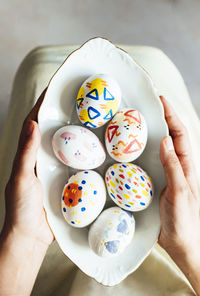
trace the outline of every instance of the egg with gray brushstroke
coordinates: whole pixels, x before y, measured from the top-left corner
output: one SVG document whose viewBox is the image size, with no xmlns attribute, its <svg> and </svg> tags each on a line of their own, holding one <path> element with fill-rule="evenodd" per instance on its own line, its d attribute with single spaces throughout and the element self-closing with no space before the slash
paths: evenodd
<svg viewBox="0 0 200 296">
<path fill-rule="evenodd" d="M 118 207 L 112 207 L 105 210 L 101 213 L 97 219 L 91 226 L 89 232 L 88 238 L 90 247 L 98 256 L 103 257 L 113 257 L 118 255 L 122 253 L 131 242 L 133 238 L 135 230 L 135 220 L 131 212 L 129 212 Z"/>
</svg>

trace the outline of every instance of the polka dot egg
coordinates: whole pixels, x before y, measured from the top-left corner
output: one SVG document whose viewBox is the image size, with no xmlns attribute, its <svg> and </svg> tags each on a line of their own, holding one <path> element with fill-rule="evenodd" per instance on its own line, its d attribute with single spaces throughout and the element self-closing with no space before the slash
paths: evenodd
<svg viewBox="0 0 200 296">
<path fill-rule="evenodd" d="M 146 209 L 150 204 L 152 200 L 153 196 L 153 185 L 151 179 L 143 169 L 136 165 L 131 163 L 117 163 L 108 168 L 105 176 L 107 189 L 110 197 L 117 205 L 124 209 L 131 211 L 140 211 Z"/>
<path fill-rule="evenodd" d="M 116 81 L 111 77 L 107 74 L 97 74 L 99 75 L 94 75 L 88 78 L 82 85 L 78 93 L 76 101 L 76 107 L 78 116 L 81 122 L 86 126 L 90 128 L 96 128 L 102 126 L 113 117 L 115 113 L 116 113 L 121 101 L 121 92 L 119 87 Z"/>
<path fill-rule="evenodd" d="M 65 185 L 62 193 L 61 204 L 61 210 L 66 221 L 72 226 L 80 228 L 88 225 L 93 222 L 102 210 L 104 206 L 106 199 L 106 191 L 105 184 L 103 178 L 99 174 L 92 170 L 77 172 L 76 174 L 71 176 Z"/>
</svg>

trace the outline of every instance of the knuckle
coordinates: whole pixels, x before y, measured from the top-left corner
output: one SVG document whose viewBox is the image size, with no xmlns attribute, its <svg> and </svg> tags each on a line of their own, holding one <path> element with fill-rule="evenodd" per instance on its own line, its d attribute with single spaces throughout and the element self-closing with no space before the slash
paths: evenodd
<svg viewBox="0 0 200 296">
<path fill-rule="evenodd" d="M 26 181 L 26 177 L 23 173 L 19 173 L 15 175 L 13 175 L 10 179 L 10 188 L 15 189 L 13 190 L 17 189 L 20 189 L 22 184 L 23 179 L 25 181 Z"/>
<path fill-rule="evenodd" d="M 188 132 L 186 127 L 184 123 L 181 122 L 181 126 L 182 132 L 183 134 L 187 134 Z"/>
<path fill-rule="evenodd" d="M 176 152 L 171 151 L 173 152 L 170 152 L 167 160 L 170 164 L 171 162 L 171 165 L 176 166 L 180 165 L 179 164 L 179 161 L 175 153 Z"/>
<path fill-rule="evenodd" d="M 188 131 L 186 127 L 182 122 L 181 120 L 179 124 L 179 129 L 173 131 L 174 136 L 177 137 L 188 137 Z"/>
<path fill-rule="evenodd" d="M 164 168 L 167 169 L 170 167 L 174 167 L 176 169 L 179 165 L 179 161 L 175 153 L 172 151 L 173 152 L 169 152 L 168 156 L 165 160 L 163 164 Z"/>
<path fill-rule="evenodd" d="M 187 128 L 186 127 L 182 122 L 182 131 L 181 132 L 182 136 L 188 138 L 189 137 Z"/>
<path fill-rule="evenodd" d="M 173 119 L 174 117 L 172 113 L 169 113 L 165 115 L 165 117 L 167 120 L 168 121 L 174 120 Z"/>
<path fill-rule="evenodd" d="M 176 188 L 174 188 L 174 187 L 170 189 L 171 195 L 177 200 L 182 198 L 184 194 L 185 195 L 187 191 L 187 189 L 185 185 L 185 184 L 178 183 Z"/>
</svg>

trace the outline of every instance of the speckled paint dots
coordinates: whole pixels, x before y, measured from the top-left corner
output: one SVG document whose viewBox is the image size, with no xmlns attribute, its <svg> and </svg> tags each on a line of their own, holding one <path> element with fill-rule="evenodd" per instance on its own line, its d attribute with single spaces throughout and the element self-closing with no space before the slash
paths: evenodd
<svg viewBox="0 0 200 296">
<path fill-rule="evenodd" d="M 89 225 L 99 214 L 102 210 L 104 206 L 106 198 L 106 191 L 104 182 L 101 176 L 94 171 L 90 170 L 80 172 L 70 177 L 63 190 L 61 201 L 61 209 L 64 217 L 67 222 L 71 225 L 75 227 L 83 227 Z"/>
<path fill-rule="evenodd" d="M 138 166 L 130 163 L 119 163 L 113 165 L 108 169 L 106 173 L 105 180 L 108 192 L 110 197 L 116 204 L 124 209 L 131 211 L 140 211 L 148 207 L 152 201 L 153 195 L 153 187 L 152 182 L 150 178 L 145 171 Z"/>
</svg>

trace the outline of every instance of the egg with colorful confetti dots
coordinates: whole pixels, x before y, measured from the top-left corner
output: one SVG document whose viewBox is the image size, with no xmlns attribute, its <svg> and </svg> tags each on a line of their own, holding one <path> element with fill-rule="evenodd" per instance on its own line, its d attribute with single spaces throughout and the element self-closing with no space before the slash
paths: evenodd
<svg viewBox="0 0 200 296">
<path fill-rule="evenodd" d="M 107 190 L 109 195 L 114 202 L 119 206 L 124 209 L 130 211 L 140 211 L 146 209 L 150 204 L 152 200 L 154 191 L 152 181 L 148 175 L 143 169 L 136 165 L 131 163 L 117 163 L 108 168 L 106 172 L 105 178 Z"/>
<path fill-rule="evenodd" d="M 117 112 L 117 113 L 109 123 L 106 129 L 105 138 L 105 142 L 107 150 L 110 156 L 114 159 L 119 162 L 129 162 L 133 161 L 139 157 L 142 153 L 145 148 L 147 141 L 147 125 L 145 120 L 142 114 L 138 111 L 132 108 L 127 108 Z"/>
<path fill-rule="evenodd" d="M 113 257 L 118 255 L 122 253 L 125 249 L 132 241 L 134 235 L 135 229 L 135 220 L 132 213 L 128 211 L 122 209 L 118 207 L 112 207 L 103 211 L 96 220 L 91 226 L 89 230 L 88 238 L 90 247 L 98 256 L 103 257 Z"/>
<path fill-rule="evenodd" d="M 121 91 L 119 86 L 117 82 L 110 75 L 106 74 L 98 74 L 89 77 L 82 85 L 79 90 L 76 100 L 76 108 L 78 116 L 80 120 L 83 124 L 89 128 L 97 128 L 104 125 L 108 121 L 114 116 L 117 111 L 121 101 Z"/>
<path fill-rule="evenodd" d="M 93 222 L 100 213 L 105 205 L 106 197 L 106 190 L 104 180 L 97 172 L 90 170 L 79 172 L 71 176 L 65 185 L 62 193 L 61 202 L 61 210 L 64 217 L 68 224 L 74 227 L 80 228 L 88 225 Z"/>
</svg>

